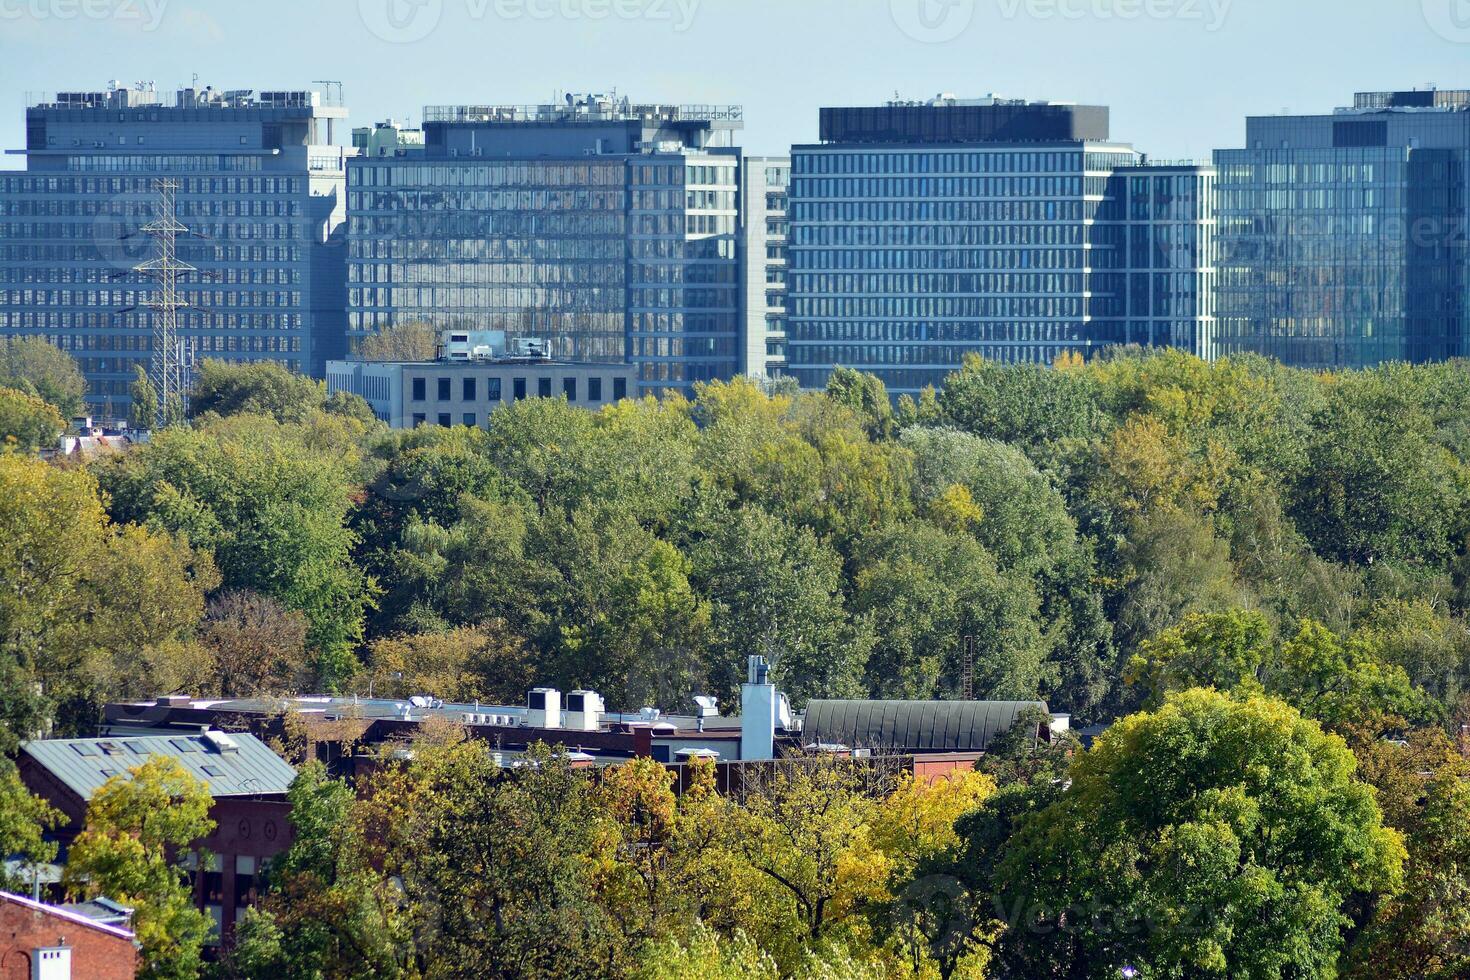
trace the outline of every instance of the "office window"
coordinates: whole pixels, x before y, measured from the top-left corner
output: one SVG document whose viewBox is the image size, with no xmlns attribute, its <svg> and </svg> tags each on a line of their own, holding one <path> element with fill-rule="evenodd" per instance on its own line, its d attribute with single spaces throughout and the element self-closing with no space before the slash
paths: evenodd
<svg viewBox="0 0 1470 980">
<path fill-rule="evenodd" d="M 463 426 L 471 427 L 478 425 L 476 413 L 464 413 L 462 417 Z"/>
<path fill-rule="evenodd" d="M 552 394 L 552 379 L 548 377 L 543 377 L 538 379 L 538 396 L 544 398 L 549 398 Z"/>
<path fill-rule="evenodd" d="M 613 378 L 613 400 L 620 401 L 627 397 L 627 383 L 625 378 Z"/>
<path fill-rule="evenodd" d="M 475 378 L 464 378 L 462 387 L 463 391 L 462 398 L 467 401 L 474 401 L 477 397 L 477 382 Z"/>
<path fill-rule="evenodd" d="M 564 394 L 569 402 L 577 402 L 577 380 L 574 378 L 565 378 L 562 385 Z"/>
<path fill-rule="evenodd" d="M 413 427 L 416 428 L 426 423 L 426 416 L 422 413 L 414 413 L 412 419 Z"/>
<path fill-rule="evenodd" d="M 598 377 L 593 377 L 588 379 L 588 400 L 592 402 L 600 402 L 602 399 L 602 378 Z"/>
<path fill-rule="evenodd" d="M 451 378 L 439 378 L 437 381 L 437 400 L 444 401 L 450 400 L 452 396 L 451 389 Z"/>
<path fill-rule="evenodd" d="M 489 378 L 487 381 L 487 398 L 489 401 L 496 402 L 500 401 L 502 397 L 502 383 L 500 378 Z"/>
<path fill-rule="evenodd" d="M 513 399 L 520 400 L 527 397 L 527 383 L 524 377 L 518 377 L 513 380 Z"/>
<path fill-rule="evenodd" d="M 452 424 L 450 413 L 440 413 L 438 416 L 438 424 L 442 427 L 450 427 Z"/>
<path fill-rule="evenodd" d="M 422 378 L 414 378 L 412 381 L 412 400 L 417 401 L 422 401 L 426 400 L 426 379 Z"/>
</svg>

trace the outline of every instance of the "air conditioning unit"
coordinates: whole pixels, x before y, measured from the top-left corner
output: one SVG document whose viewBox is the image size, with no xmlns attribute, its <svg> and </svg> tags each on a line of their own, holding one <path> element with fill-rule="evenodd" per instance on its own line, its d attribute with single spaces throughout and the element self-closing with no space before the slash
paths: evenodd
<svg viewBox="0 0 1470 980">
<path fill-rule="evenodd" d="M 598 731 L 601 727 L 601 719 L 604 708 L 603 700 L 596 692 L 581 690 L 570 692 L 567 696 L 566 701 L 565 724 L 568 729 L 579 731 Z"/>
<path fill-rule="evenodd" d="M 526 723 L 528 727 L 559 729 L 562 725 L 560 692 L 556 689 L 547 688 L 537 688 L 528 693 Z"/>
</svg>

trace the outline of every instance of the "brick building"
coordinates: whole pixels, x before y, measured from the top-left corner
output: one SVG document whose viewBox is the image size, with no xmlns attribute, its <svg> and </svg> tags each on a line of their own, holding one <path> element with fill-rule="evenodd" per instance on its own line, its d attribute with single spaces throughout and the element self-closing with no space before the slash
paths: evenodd
<svg viewBox="0 0 1470 980">
<path fill-rule="evenodd" d="M 296 772 L 259 739 L 247 734 L 203 731 L 198 728 L 163 736 L 32 741 L 23 746 L 18 763 L 21 777 L 31 792 L 47 800 L 64 814 L 67 823 L 54 835 L 65 848 L 83 827 L 89 799 L 109 778 L 126 773 L 152 756 L 170 756 L 209 788 L 214 800 L 210 815 L 217 825 L 213 833 L 193 845 L 209 855 L 203 867 L 195 867 L 194 881 L 197 905 L 215 920 L 215 941 L 228 937 L 239 914 L 254 901 L 263 863 L 288 847 L 292 836 L 286 792 Z"/>
<path fill-rule="evenodd" d="M 108 924 L 74 911 L 33 901 L 21 896 L 0 892 L 0 977 L 4 980 L 133 980 L 137 964 L 137 952 L 132 931 L 119 925 Z"/>
</svg>

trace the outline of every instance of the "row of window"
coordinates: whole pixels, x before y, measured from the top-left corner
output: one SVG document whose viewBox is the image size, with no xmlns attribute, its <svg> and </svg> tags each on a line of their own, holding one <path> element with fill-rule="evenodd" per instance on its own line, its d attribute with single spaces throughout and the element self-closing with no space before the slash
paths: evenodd
<svg viewBox="0 0 1470 980">
<path fill-rule="evenodd" d="M 459 400 L 466 402 L 478 401 L 483 379 L 486 401 L 501 402 L 503 383 L 500 377 L 461 377 L 459 389 Z M 442 402 L 455 400 L 453 378 L 441 377 L 434 380 L 436 400 Z M 594 376 L 586 379 L 586 401 L 597 403 L 603 401 L 604 378 Z M 410 397 L 412 402 L 427 402 L 429 379 L 415 376 L 410 383 Z M 566 377 L 561 380 L 560 394 L 573 403 L 579 402 L 579 378 Z M 530 378 L 514 376 L 511 380 L 511 400 L 521 400 L 528 397 Z M 548 376 L 534 378 L 537 397 L 549 398 L 553 395 L 554 379 Z M 627 397 L 627 379 L 622 377 L 614 377 L 611 384 L 612 400 L 617 401 Z"/>
</svg>

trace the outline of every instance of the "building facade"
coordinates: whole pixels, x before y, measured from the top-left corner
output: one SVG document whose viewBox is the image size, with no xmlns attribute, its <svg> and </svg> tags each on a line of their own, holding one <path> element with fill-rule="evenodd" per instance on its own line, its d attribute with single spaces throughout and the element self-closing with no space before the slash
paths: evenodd
<svg viewBox="0 0 1470 980">
<path fill-rule="evenodd" d="M 690 390 L 695 382 L 735 376 L 741 368 L 740 273 L 737 199 L 740 156 L 732 135 L 743 124 L 737 107 L 642 105 L 600 96 L 568 97 L 565 105 L 431 107 L 425 111 L 425 148 L 422 157 L 356 159 L 349 169 L 350 220 L 349 319 L 353 337 L 417 319 L 451 327 L 504 331 L 512 340 L 538 339 L 556 360 L 636 364 L 640 391 Z"/>
<path fill-rule="evenodd" d="M 1215 327 L 1204 348 L 1209 357 L 1254 351 L 1292 366 L 1317 369 L 1366 367 L 1389 361 L 1433 362 L 1470 353 L 1470 258 L 1465 234 L 1467 186 L 1470 181 L 1470 91 L 1359 92 L 1352 106 L 1327 115 L 1249 117 L 1245 148 L 1216 151 L 1220 259 Z"/>
<path fill-rule="evenodd" d="M 158 285 L 131 270 L 153 257 L 154 242 L 141 229 L 160 216 L 160 177 L 176 180 L 176 220 L 189 230 L 178 237 L 178 258 L 198 271 L 181 274 L 180 336 L 189 357 L 279 361 L 294 370 L 321 376 L 326 360 L 344 353 L 345 341 L 345 162 L 349 151 L 334 144 L 346 110 L 315 91 L 254 92 L 188 88 L 168 96 L 142 85 L 99 92 L 64 93 L 27 109 L 26 169 L 0 175 L 0 336 L 43 336 L 77 358 L 88 382 L 88 400 L 95 415 L 123 415 L 136 368 L 149 369 L 155 313 L 146 306 Z"/>
<path fill-rule="evenodd" d="M 612 363 L 568 363 L 536 357 L 501 356 L 428 362 L 390 362 L 332 361 L 327 369 L 328 392 L 347 392 L 364 397 L 378 418 L 394 428 L 415 428 L 421 425 L 456 426 L 485 426 L 497 407 L 531 397 L 565 398 L 569 404 L 595 410 L 635 395 L 639 386 L 636 366 Z"/>
<path fill-rule="evenodd" d="M 744 293 L 744 374 L 756 378 L 772 378 L 784 375 L 786 366 L 786 333 L 790 186 L 791 162 L 790 157 L 745 157 L 742 165 L 741 214 Z"/>
<path fill-rule="evenodd" d="M 1192 162 L 1166 163 L 1148 161 L 1116 170 L 1113 182 L 1125 199 L 1115 248 L 1125 248 L 1127 342 L 1148 346 L 1169 346 L 1199 354 L 1214 330 L 1217 247 L 1216 224 L 1216 172 L 1214 166 Z"/>
<path fill-rule="evenodd" d="M 297 773 L 256 736 L 235 732 L 227 734 L 195 727 L 122 738 L 37 740 L 23 744 L 16 764 L 26 788 L 59 810 L 64 821 L 51 835 L 66 849 L 85 825 L 88 802 L 103 785 L 154 758 L 171 758 L 207 787 L 213 800 L 209 813 L 216 827 L 207 837 L 191 843 L 188 858 L 197 907 L 211 917 L 215 927 L 208 943 L 215 946 L 228 939 L 237 920 L 259 894 L 263 864 L 288 848 L 294 835 L 286 794 Z M 201 850 L 207 857 L 202 864 L 196 856 Z"/>
<path fill-rule="evenodd" d="M 1201 168 L 1140 170 L 1145 160 L 1132 146 L 1110 141 L 1107 108 L 944 96 L 926 103 L 821 110 L 821 142 L 792 149 L 787 340 L 789 371 L 805 388 L 821 388 L 833 368 L 841 365 L 875 373 L 896 396 L 939 385 L 971 355 L 1007 362 L 1049 363 L 1065 351 L 1089 355 L 1114 344 L 1173 343 L 1200 332 L 1184 310 L 1202 311 L 1200 264 L 1209 251 L 1208 172 Z M 1171 279 L 1166 291 L 1194 290 L 1194 301 L 1162 304 L 1132 299 L 1129 288 L 1156 290 L 1154 261 L 1175 260 L 1174 238 L 1195 243 L 1178 283 Z M 1149 195 L 1149 205 L 1138 213 L 1138 255 L 1130 250 L 1129 173 Z M 1198 203 L 1175 205 L 1176 183 Z M 1129 263 L 1148 259 L 1138 275 Z M 1161 209 L 1152 210 L 1156 185 Z"/>
<path fill-rule="evenodd" d="M 135 934 L 126 926 L 105 923 L 72 910 L 39 902 L 23 896 L 0 892 L 0 976 L 10 980 L 134 980 L 138 959 Z"/>
</svg>

